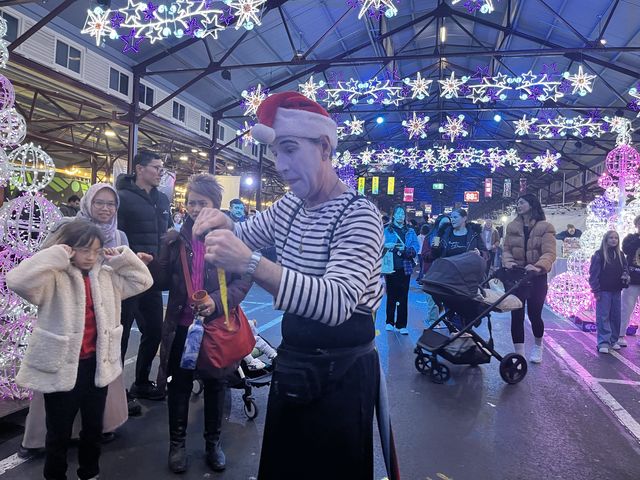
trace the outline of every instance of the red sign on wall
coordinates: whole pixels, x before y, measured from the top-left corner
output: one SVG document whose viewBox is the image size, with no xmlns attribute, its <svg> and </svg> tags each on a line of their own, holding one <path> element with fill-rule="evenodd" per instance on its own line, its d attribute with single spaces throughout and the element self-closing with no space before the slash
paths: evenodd
<svg viewBox="0 0 640 480">
<path fill-rule="evenodd" d="M 410 187 L 405 187 L 404 190 L 404 194 L 403 198 L 404 202 L 413 202 L 414 198 L 414 188 Z"/>
<path fill-rule="evenodd" d="M 492 178 L 486 178 L 484 184 L 484 194 L 485 198 L 491 198 L 492 196 L 492 187 L 493 185 Z"/>
<path fill-rule="evenodd" d="M 480 196 L 479 191 L 465 191 L 464 194 L 464 200 L 465 202 L 474 203 L 478 203 L 480 200 Z"/>
</svg>

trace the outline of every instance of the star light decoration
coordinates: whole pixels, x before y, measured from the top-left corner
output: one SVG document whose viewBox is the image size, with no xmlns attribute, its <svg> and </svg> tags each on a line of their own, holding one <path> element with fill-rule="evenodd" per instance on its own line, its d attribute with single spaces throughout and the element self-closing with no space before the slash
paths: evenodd
<svg viewBox="0 0 640 480">
<path fill-rule="evenodd" d="M 241 94 L 244 100 L 241 103 L 245 109 L 244 116 L 250 116 L 255 117 L 257 113 L 257 110 L 261 103 L 267 98 L 268 94 L 268 89 L 262 89 L 262 85 L 258 84 L 257 86 L 253 87 L 248 90 L 244 90 Z"/>
<path fill-rule="evenodd" d="M 362 2 L 361 8 L 358 15 L 358 19 L 361 19 L 368 11 L 370 16 L 375 16 L 377 12 L 384 12 L 384 14 L 388 19 L 398 14 L 398 9 L 394 2 L 396 0 L 361 0 Z M 354 5 L 358 5 L 355 2 Z"/>
<path fill-rule="evenodd" d="M 318 94 L 321 90 L 326 84 L 322 79 L 318 82 L 314 82 L 313 76 L 311 76 L 308 81 L 304 83 L 299 85 L 299 89 L 302 94 L 313 101 L 317 101 Z"/>
<path fill-rule="evenodd" d="M 235 29 L 243 28 L 250 30 L 261 23 L 260 12 L 268 0 L 223 0 L 228 7 L 226 12 L 212 4 L 216 3 L 210 0 L 179 0 L 165 4 L 127 0 L 127 6 L 117 9 L 104 9 L 98 6 L 88 11 L 84 27 L 80 32 L 94 38 L 97 45 L 101 45 L 106 37 L 114 40 L 121 38 L 125 43 L 125 52 L 135 52 L 142 41 L 135 41 L 127 35 L 118 33 L 118 29 L 124 29 L 130 34 L 134 30 L 136 39 L 146 38 L 152 44 L 172 36 L 179 38 L 186 36 L 197 38 L 211 37 L 217 39 L 220 31 L 227 29 L 235 17 L 236 19 Z"/>
<path fill-rule="evenodd" d="M 430 117 L 426 116 L 419 115 L 414 111 L 411 118 L 402 121 L 402 124 L 410 140 L 416 138 L 424 139 L 427 137 L 428 122 L 430 121 Z"/>
<path fill-rule="evenodd" d="M 488 14 L 492 13 L 495 9 L 494 5 L 493 0 L 465 0 L 464 6 L 470 14 L 476 12 L 474 11 L 479 11 L 484 14 Z M 452 0 L 452 5 L 457 5 L 463 0 Z"/>
<path fill-rule="evenodd" d="M 362 135 L 364 132 L 364 127 L 365 121 L 358 119 L 354 116 L 350 119 L 345 121 L 344 123 L 349 130 L 349 135 Z"/>
<path fill-rule="evenodd" d="M 433 80 L 423 78 L 420 72 L 418 72 L 415 79 L 406 78 L 402 81 L 411 88 L 411 98 L 421 100 L 429 96 L 429 88 L 433 81 Z"/>
<path fill-rule="evenodd" d="M 467 126 L 464 115 L 461 114 L 457 117 L 453 117 L 447 116 L 447 119 L 445 123 L 439 127 L 439 132 L 443 133 L 443 137 L 449 138 L 451 142 L 458 138 L 468 136 Z"/>
<path fill-rule="evenodd" d="M 365 103 L 371 105 L 375 103 L 398 106 L 406 98 L 402 93 L 402 87 L 394 85 L 395 82 L 388 80 L 372 79 L 364 82 L 353 79 L 346 81 L 337 81 L 334 87 L 326 89 L 327 96 L 323 100 L 329 108 L 352 104 Z"/>
<path fill-rule="evenodd" d="M 516 135 L 521 136 L 525 136 L 532 133 L 537 135 L 541 139 L 546 139 L 571 135 L 578 138 L 593 137 L 598 138 L 606 132 L 617 133 L 619 137 L 627 138 L 630 134 L 631 126 L 629 121 L 621 117 L 609 117 L 599 118 L 599 113 L 594 111 L 588 116 L 579 115 L 575 117 L 567 117 L 561 116 L 542 118 L 529 118 L 525 115 L 520 119 L 513 122 Z"/>
<path fill-rule="evenodd" d="M 460 148 L 456 149 L 446 146 L 437 146 L 430 149 L 424 150 L 414 147 L 406 150 L 389 147 L 378 150 L 367 148 L 364 152 L 353 153 L 348 150 L 338 154 L 333 161 L 335 168 L 342 168 L 349 165 L 355 168 L 373 166 L 382 168 L 394 165 L 406 166 L 413 170 L 419 170 L 424 173 L 448 171 L 456 171 L 476 165 L 487 167 L 493 172 L 502 167 L 509 166 L 523 172 L 531 172 L 542 167 L 529 158 L 522 158 L 515 149 L 503 150 L 492 148 L 486 150 L 471 148 Z M 548 168 L 549 164 L 543 167 Z"/>
<path fill-rule="evenodd" d="M 572 75 L 568 72 L 564 72 L 564 77 L 570 82 L 573 89 L 572 94 L 577 94 L 584 97 L 588 93 L 592 93 L 592 83 L 596 76 L 597 75 L 591 75 L 584 73 L 582 65 L 580 65 L 578 69 L 578 74 Z"/>
</svg>

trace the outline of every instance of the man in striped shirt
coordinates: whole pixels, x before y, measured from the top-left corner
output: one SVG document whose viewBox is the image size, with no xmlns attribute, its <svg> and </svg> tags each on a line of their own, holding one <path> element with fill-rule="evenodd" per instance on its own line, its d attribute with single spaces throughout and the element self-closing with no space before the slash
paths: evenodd
<svg viewBox="0 0 640 480">
<path fill-rule="evenodd" d="M 227 216 L 216 210 L 202 211 L 193 229 L 196 234 L 206 233 L 206 260 L 221 268 L 250 276 L 274 297 L 274 308 L 285 312 L 282 324 L 283 342 L 279 349 L 269 400 L 258 480 L 305 478 L 370 479 L 373 475 L 373 411 L 379 384 L 379 367 L 377 353 L 373 347 L 375 332 L 373 316 L 381 301 L 380 271 L 383 237 L 380 215 L 375 206 L 342 183 L 332 167 L 331 158 L 337 144 L 336 125 L 320 105 L 295 92 L 285 92 L 268 97 L 258 109 L 259 124 L 252 131 L 253 137 L 269 145 L 276 159 L 276 167 L 292 191 L 267 210 L 246 222 L 233 225 Z M 277 264 L 261 257 L 257 250 L 275 244 L 278 260 Z"/>
</svg>

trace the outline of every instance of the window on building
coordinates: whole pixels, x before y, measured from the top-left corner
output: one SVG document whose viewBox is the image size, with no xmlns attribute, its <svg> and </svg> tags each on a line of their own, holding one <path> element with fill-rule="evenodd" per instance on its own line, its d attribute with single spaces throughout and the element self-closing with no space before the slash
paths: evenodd
<svg viewBox="0 0 640 480">
<path fill-rule="evenodd" d="M 0 16 L 6 20 L 7 24 L 7 32 L 4 38 L 5 41 L 12 42 L 17 39 L 18 35 L 19 23 L 19 19 L 5 12 L 0 12 Z"/>
<path fill-rule="evenodd" d="M 218 123 L 216 126 L 216 138 L 221 141 L 224 141 L 225 133 L 224 127 Z"/>
<path fill-rule="evenodd" d="M 242 150 L 243 146 L 242 139 L 242 137 L 237 137 L 235 141 L 235 147 L 238 149 Z"/>
<path fill-rule="evenodd" d="M 128 97 L 129 91 L 129 77 L 123 73 L 113 68 L 110 68 L 110 75 L 109 88 L 122 94 Z"/>
<path fill-rule="evenodd" d="M 253 145 L 252 143 L 252 155 L 256 157 L 260 156 L 259 155 L 260 146 L 254 143 Z"/>
<path fill-rule="evenodd" d="M 179 103 L 180 102 L 173 101 L 173 111 L 172 116 L 176 119 L 181 122 L 185 122 L 185 106 Z"/>
<path fill-rule="evenodd" d="M 80 73 L 81 57 L 81 51 L 59 40 L 57 40 L 56 47 L 56 54 L 55 63 L 74 72 Z"/>
<path fill-rule="evenodd" d="M 140 84 L 139 89 L 139 102 L 151 107 L 154 105 L 154 99 L 155 93 L 154 89 L 145 85 Z"/>
<path fill-rule="evenodd" d="M 203 133 L 210 134 L 211 132 L 211 121 L 210 119 L 203 116 L 201 116 L 200 127 L 200 131 L 205 132 Z"/>
</svg>

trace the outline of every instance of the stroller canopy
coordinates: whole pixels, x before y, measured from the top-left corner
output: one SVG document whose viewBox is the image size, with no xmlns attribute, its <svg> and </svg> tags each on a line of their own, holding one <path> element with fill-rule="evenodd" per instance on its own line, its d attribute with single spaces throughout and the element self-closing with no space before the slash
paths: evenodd
<svg viewBox="0 0 640 480">
<path fill-rule="evenodd" d="M 477 295 L 478 289 L 484 278 L 486 264 L 483 258 L 475 253 L 471 252 L 461 254 L 450 257 L 440 258 L 435 260 L 423 278 L 423 290 L 430 294 L 464 296 L 464 297 L 473 298 Z"/>
</svg>

